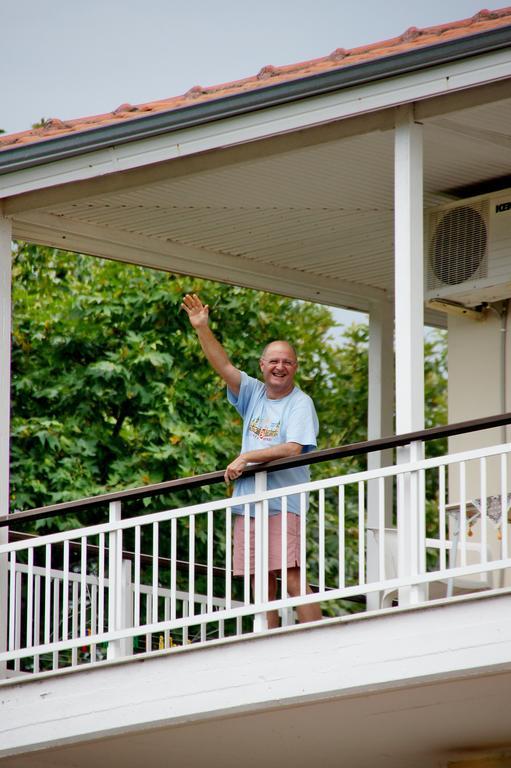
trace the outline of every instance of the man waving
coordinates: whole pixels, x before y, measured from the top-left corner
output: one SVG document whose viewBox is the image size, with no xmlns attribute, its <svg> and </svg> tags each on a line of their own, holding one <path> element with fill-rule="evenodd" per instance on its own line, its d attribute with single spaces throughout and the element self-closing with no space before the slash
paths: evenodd
<svg viewBox="0 0 511 768">
<path fill-rule="evenodd" d="M 240 477 L 249 464 L 266 462 L 297 455 L 315 449 L 319 426 L 313 401 L 295 385 L 294 380 L 298 364 L 294 347 L 286 341 L 273 341 L 264 348 L 259 362 L 263 383 L 235 367 L 209 327 L 209 309 L 195 293 L 184 297 L 182 307 L 186 311 L 208 361 L 226 383 L 228 400 L 238 411 L 243 419 L 243 435 L 241 452 L 225 469 L 226 482 L 235 481 L 234 497 L 254 493 L 254 477 Z M 287 496 L 287 582 L 289 595 L 296 596 L 300 594 L 300 498 L 297 494 Z M 269 598 L 275 600 L 277 589 L 277 575 L 281 569 L 281 498 L 269 500 Z M 298 467 L 268 472 L 268 489 L 276 489 L 309 481 L 309 467 Z M 237 515 L 234 527 L 234 574 L 241 575 L 244 571 L 244 523 L 242 507 L 232 509 Z M 303 622 L 321 619 L 320 605 L 308 604 L 297 608 L 299 620 Z M 252 516 L 250 568 L 254 574 L 254 528 Z M 278 612 L 268 614 L 268 627 L 278 626 Z"/>
</svg>

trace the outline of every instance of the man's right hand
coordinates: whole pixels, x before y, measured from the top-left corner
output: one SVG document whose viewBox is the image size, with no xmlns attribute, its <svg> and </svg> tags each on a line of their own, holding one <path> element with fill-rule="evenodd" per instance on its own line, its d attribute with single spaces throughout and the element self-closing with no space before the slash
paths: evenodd
<svg viewBox="0 0 511 768">
<path fill-rule="evenodd" d="M 207 327 L 209 323 L 209 305 L 203 305 L 199 297 L 195 294 L 188 294 L 184 296 L 181 308 L 187 312 L 191 325 L 196 329 L 202 327 Z"/>
<path fill-rule="evenodd" d="M 209 326 L 209 305 L 203 305 L 199 297 L 195 294 L 186 294 L 183 299 L 181 306 L 187 313 L 191 324 L 196 333 L 205 356 L 215 371 L 220 375 L 234 395 L 238 396 L 241 384 L 241 373 L 231 362 L 224 348 L 215 337 Z"/>
</svg>

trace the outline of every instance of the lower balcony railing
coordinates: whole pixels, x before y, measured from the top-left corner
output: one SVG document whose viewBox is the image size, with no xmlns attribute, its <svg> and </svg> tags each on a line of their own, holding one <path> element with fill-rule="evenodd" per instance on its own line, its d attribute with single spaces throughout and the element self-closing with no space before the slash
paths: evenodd
<svg viewBox="0 0 511 768">
<path fill-rule="evenodd" d="M 122 498 L 137 496 L 133 491 L 86 500 L 88 504 L 109 501 L 109 522 L 42 536 L 19 537 L 0 546 L 0 586 L 3 591 L 0 639 L 0 671 L 31 674 L 192 644 L 266 631 L 265 617 L 267 610 L 279 610 L 284 624 L 292 623 L 295 608 L 308 603 L 320 603 L 324 617 L 346 613 L 351 599 L 364 600 L 374 609 L 424 602 L 458 593 L 505 586 L 511 567 L 508 514 L 511 495 L 508 491 L 508 469 L 511 444 L 503 444 L 439 457 L 409 461 L 380 469 L 333 477 L 272 491 L 264 490 L 266 468 L 257 468 L 257 493 L 234 500 L 229 498 L 122 519 Z M 290 495 L 300 500 L 300 593 L 289 597 L 287 579 L 287 546 L 282 547 L 281 594 L 270 602 L 267 581 L 269 504 L 275 498 L 285 512 Z M 245 546 L 243 576 L 232 576 L 232 551 L 234 507 L 240 508 L 248 535 L 250 513 L 255 512 L 255 574 L 250 574 L 249 549 Z M 442 436 L 437 429 L 422 434 L 391 439 L 392 445 L 418 445 L 429 436 Z M 369 451 L 389 447 L 382 440 L 364 444 Z M 286 515 L 282 515 L 282 542 L 287 542 Z M 14 513 L 8 521 L 28 518 L 30 513 Z M 44 517 L 45 510 L 36 510 L 31 517 Z M 197 563 L 197 552 L 206 561 Z"/>
</svg>

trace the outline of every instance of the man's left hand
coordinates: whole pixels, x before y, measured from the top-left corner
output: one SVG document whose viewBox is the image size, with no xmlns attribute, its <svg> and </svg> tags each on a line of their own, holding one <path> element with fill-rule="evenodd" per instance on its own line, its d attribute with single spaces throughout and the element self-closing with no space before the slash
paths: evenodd
<svg viewBox="0 0 511 768">
<path fill-rule="evenodd" d="M 234 461 L 230 463 L 226 469 L 224 474 L 225 482 L 228 483 L 240 477 L 243 472 L 247 467 L 248 462 L 241 453 Z"/>
</svg>

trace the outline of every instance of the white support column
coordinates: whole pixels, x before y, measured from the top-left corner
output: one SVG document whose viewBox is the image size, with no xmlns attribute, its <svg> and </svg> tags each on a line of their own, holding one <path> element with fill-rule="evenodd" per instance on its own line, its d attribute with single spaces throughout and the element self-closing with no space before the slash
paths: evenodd
<svg viewBox="0 0 511 768">
<path fill-rule="evenodd" d="M 6 515 L 9 511 L 9 446 L 10 424 L 10 392 L 11 348 L 11 238 L 12 229 L 10 221 L 0 215 L 0 515 Z"/>
<path fill-rule="evenodd" d="M 3 217 L 0 209 L 0 515 L 4 516 L 9 513 L 9 473 L 10 405 L 11 351 L 11 262 L 12 258 L 11 247 L 12 228 L 10 220 Z M 7 634 L 7 590 L 8 578 L 7 555 L 0 559 L 0 652 L 6 650 Z M 3 526 L 0 530 L 0 544 L 6 543 L 8 539 L 8 528 Z"/>
<path fill-rule="evenodd" d="M 389 303 L 379 303 L 371 306 L 369 315 L 368 416 L 368 439 L 370 440 L 393 434 L 394 392 L 393 306 Z M 378 481 L 368 482 L 367 514 L 367 577 L 369 582 L 379 580 L 378 537 L 368 533 L 372 530 L 378 530 L 380 507 L 383 501 L 384 517 L 384 526 L 389 527 L 392 521 L 392 486 L 390 482 L 386 483 L 382 500 L 380 496 L 380 487 Z M 368 470 L 377 469 L 390 463 L 392 456 L 392 451 L 368 453 L 367 466 Z M 379 593 L 371 593 L 367 598 L 367 609 L 371 610 L 379 608 L 380 597 Z"/>
<path fill-rule="evenodd" d="M 406 105 L 397 109 L 395 135 L 395 349 L 396 371 L 396 430 L 398 434 L 424 429 L 424 399 L 423 300 L 423 137 L 422 126 L 414 122 L 413 105 Z M 418 478 L 413 474 L 406 479 L 401 496 L 398 500 L 398 522 L 401 528 L 399 535 L 399 568 L 401 576 L 409 576 L 417 572 L 419 560 L 419 530 Z M 422 457 L 423 445 L 419 442 L 398 450 L 398 463 L 412 461 Z M 412 587 L 400 591 L 400 604 L 414 603 L 424 598 L 420 589 Z"/>
</svg>

